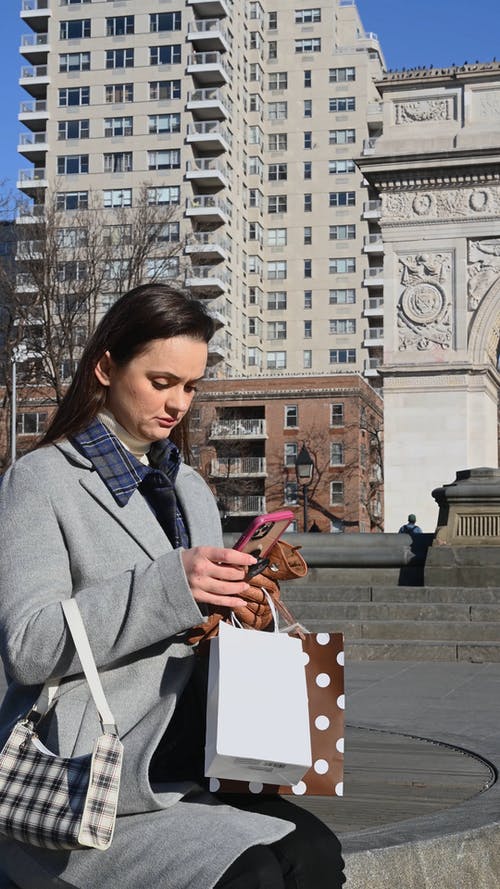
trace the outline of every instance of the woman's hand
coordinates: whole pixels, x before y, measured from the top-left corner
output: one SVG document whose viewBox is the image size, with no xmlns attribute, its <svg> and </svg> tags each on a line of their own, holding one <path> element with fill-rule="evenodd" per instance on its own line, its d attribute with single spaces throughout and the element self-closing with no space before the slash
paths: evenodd
<svg viewBox="0 0 500 889">
<path fill-rule="evenodd" d="M 193 596 L 196 601 L 202 603 L 207 603 L 213 606 L 224 606 L 230 608 L 243 607 L 247 603 L 239 596 L 249 589 L 249 584 L 244 580 L 247 569 L 257 561 L 254 556 L 229 548 L 205 547 L 194 547 L 183 551 L 181 557 L 188 582 Z"/>
</svg>

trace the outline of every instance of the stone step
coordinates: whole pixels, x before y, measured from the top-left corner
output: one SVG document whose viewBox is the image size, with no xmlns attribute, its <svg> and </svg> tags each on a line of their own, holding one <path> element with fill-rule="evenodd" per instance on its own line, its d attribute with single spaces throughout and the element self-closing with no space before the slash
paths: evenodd
<svg viewBox="0 0 500 889">
<path fill-rule="evenodd" d="M 346 660 L 351 661 L 385 660 L 406 661 L 462 661 L 472 663 L 500 663 L 500 642 L 464 642 L 454 643 L 448 640 L 442 641 L 426 641 L 395 639 L 390 640 L 382 639 L 365 640 L 359 639 L 347 641 L 345 646 Z"/>
<path fill-rule="evenodd" d="M 467 642 L 479 642 L 483 643 L 496 642 L 500 643 L 500 624 L 479 621 L 461 622 L 454 621 L 400 620 L 385 621 L 381 620 L 363 621 L 351 621 L 339 620 L 333 625 L 331 619 L 311 619 L 302 621 L 310 632 L 334 631 L 343 632 L 347 640 L 368 639 L 389 640 L 394 639 L 407 640 L 451 641 L 456 643 Z"/>
<path fill-rule="evenodd" d="M 357 586 L 349 587 L 330 584 L 308 584 L 302 581 L 295 581 L 281 584 L 283 598 L 288 602 L 329 601 L 342 603 L 353 602 L 399 602 L 406 603 L 417 602 L 430 603 L 449 602 L 471 604 L 500 604 L 500 587 L 482 588 L 383 586 Z"/>
<path fill-rule="evenodd" d="M 290 608 L 295 618 L 305 624 L 309 621 L 321 619 L 334 621 L 409 620 L 468 622 L 474 621 L 485 622 L 500 622 L 500 605 L 473 605 L 462 603 L 418 603 L 394 602 L 390 603 L 376 602 L 295 602 L 290 604 Z"/>
</svg>

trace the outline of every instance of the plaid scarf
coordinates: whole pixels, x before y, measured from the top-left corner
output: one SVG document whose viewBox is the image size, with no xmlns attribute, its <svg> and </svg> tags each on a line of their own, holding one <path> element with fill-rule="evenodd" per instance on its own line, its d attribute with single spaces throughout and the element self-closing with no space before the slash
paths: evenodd
<svg viewBox="0 0 500 889">
<path fill-rule="evenodd" d="M 175 484 L 181 461 L 180 453 L 177 448 L 168 438 L 153 443 L 148 453 L 150 465 L 143 464 L 131 453 L 118 440 L 99 419 L 95 418 L 86 429 L 70 439 L 79 452 L 89 459 L 118 504 L 125 507 L 135 490 L 139 490 L 148 503 L 174 548 L 181 547 L 190 547 L 189 536 L 175 493 Z"/>
</svg>

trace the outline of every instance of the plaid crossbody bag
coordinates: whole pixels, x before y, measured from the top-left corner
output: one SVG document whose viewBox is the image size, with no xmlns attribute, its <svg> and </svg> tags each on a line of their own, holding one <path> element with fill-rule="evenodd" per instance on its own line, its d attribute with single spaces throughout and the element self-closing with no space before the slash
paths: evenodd
<svg viewBox="0 0 500 889">
<path fill-rule="evenodd" d="M 26 716 L 16 724 L 0 754 L 0 833 L 19 841 L 48 849 L 78 849 L 89 847 L 104 850 L 110 846 L 114 830 L 120 783 L 123 750 L 112 713 L 107 703 L 78 606 L 74 598 L 61 603 L 65 617 L 100 719 L 103 732 L 95 741 L 92 753 L 72 758 L 65 758 L 54 754 L 43 745 L 36 734 L 36 726 L 44 714 L 37 710 L 38 701 Z M 38 700 L 46 700 L 51 707 L 59 684 L 48 681 Z"/>
</svg>

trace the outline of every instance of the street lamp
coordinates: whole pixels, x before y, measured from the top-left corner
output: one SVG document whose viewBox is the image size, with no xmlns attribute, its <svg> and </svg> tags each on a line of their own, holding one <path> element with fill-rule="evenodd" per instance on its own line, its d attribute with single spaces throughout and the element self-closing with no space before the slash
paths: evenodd
<svg viewBox="0 0 500 889">
<path fill-rule="evenodd" d="M 314 463 L 304 443 L 295 461 L 295 469 L 298 484 L 302 487 L 303 495 L 303 530 L 307 533 L 308 519 L 308 487 L 312 481 L 314 470 Z"/>
</svg>

